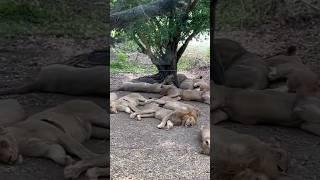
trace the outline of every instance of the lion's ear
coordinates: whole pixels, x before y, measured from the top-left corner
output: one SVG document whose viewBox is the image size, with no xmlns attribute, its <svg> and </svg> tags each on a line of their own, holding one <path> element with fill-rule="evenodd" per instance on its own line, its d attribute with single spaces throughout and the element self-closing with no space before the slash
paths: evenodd
<svg viewBox="0 0 320 180">
<path fill-rule="evenodd" d="M 7 130 L 3 127 L 0 126 L 0 135 L 3 135 L 7 133 Z"/>
</svg>

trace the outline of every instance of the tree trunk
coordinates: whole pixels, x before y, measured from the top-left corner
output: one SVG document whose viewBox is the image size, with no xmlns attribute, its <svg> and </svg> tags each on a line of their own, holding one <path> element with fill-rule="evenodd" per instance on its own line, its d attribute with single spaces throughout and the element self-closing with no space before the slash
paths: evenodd
<svg viewBox="0 0 320 180">
<path fill-rule="evenodd" d="M 145 76 L 135 79 L 134 81 L 144 82 L 151 83 L 162 83 L 169 75 L 173 75 L 173 82 L 175 86 L 179 87 L 180 83 L 178 80 L 177 75 L 177 59 L 176 61 L 177 55 L 176 57 L 177 52 L 167 52 L 163 57 L 158 59 L 159 64 L 155 64 L 157 68 L 158 72 L 159 73 L 149 76 Z"/>
</svg>

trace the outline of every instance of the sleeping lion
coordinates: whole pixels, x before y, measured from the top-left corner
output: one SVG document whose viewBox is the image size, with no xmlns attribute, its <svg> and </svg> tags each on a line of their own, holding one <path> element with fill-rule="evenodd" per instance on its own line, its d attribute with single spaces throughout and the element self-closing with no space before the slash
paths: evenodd
<svg viewBox="0 0 320 180">
<path fill-rule="evenodd" d="M 98 155 L 90 151 L 81 144 L 84 141 L 92 137 L 105 139 L 110 127 L 109 121 L 107 121 L 108 114 L 100 107 L 93 102 L 81 100 L 72 100 L 63 104 L 46 110 L 31 116 L 25 120 L 9 126 L 5 128 L 0 128 L 0 162 L 9 164 L 13 164 L 19 160 L 21 156 L 41 157 L 50 159 L 59 164 L 66 165 L 73 161 L 71 157 L 68 154 L 74 155 L 81 159 L 89 159 Z"/>
<path fill-rule="evenodd" d="M 143 105 L 149 102 L 149 100 L 145 98 L 141 95 L 137 93 L 131 93 L 118 99 L 110 99 L 110 112 L 113 113 L 118 113 L 118 111 L 120 111 L 128 113 L 134 112 L 140 110 L 136 107 L 139 105 Z M 111 93 L 110 96 L 110 98 L 115 96 L 115 95 Z"/>
</svg>

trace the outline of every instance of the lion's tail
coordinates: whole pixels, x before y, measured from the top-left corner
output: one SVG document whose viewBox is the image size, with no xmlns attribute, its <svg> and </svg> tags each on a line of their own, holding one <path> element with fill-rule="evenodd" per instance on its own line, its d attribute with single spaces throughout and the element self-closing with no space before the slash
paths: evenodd
<svg viewBox="0 0 320 180">
<path fill-rule="evenodd" d="M 2 90 L 0 90 L 0 95 L 4 95 L 19 94 L 24 94 L 32 91 L 33 89 L 34 91 L 34 84 L 29 84 L 21 87 L 8 89 Z"/>
</svg>

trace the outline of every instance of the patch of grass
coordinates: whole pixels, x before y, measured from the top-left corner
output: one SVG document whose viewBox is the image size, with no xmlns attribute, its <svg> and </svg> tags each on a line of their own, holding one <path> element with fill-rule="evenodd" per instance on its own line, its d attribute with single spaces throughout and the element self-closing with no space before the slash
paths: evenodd
<svg viewBox="0 0 320 180">
<path fill-rule="evenodd" d="M 119 49 L 120 49 L 126 52 L 133 52 L 137 51 L 138 47 L 138 45 L 133 41 L 127 40 L 122 41 L 119 45 L 118 43 Z"/>
<path fill-rule="evenodd" d="M 139 73 L 143 74 L 148 73 L 155 73 L 157 72 L 155 67 L 152 66 L 150 67 L 139 66 L 132 63 L 128 63 L 116 62 L 112 61 L 110 65 L 110 69 L 111 73 Z"/>
<path fill-rule="evenodd" d="M 117 59 L 113 61 L 111 61 L 110 66 L 111 73 L 155 73 L 156 71 L 156 70 L 155 66 L 145 66 L 137 64 L 133 63 L 135 62 L 128 61 L 128 58 L 125 53 L 121 52 L 118 52 L 117 55 Z"/>
<path fill-rule="evenodd" d="M 193 69 L 192 64 L 193 64 L 191 60 L 187 58 L 183 57 L 179 60 L 179 61 L 177 65 L 178 71 L 186 71 L 191 69 L 192 67 Z"/>
<path fill-rule="evenodd" d="M 56 35 L 78 37 L 86 37 L 105 36 L 109 35 L 107 32 L 107 24 L 104 22 L 106 17 L 106 6 L 94 4 L 97 2 L 90 2 L 75 0 L 65 1 L 59 0 L 55 1 L 45 0 L 31 0 L 27 1 L 19 0 L 21 1 L 11 0 L 2 0 L 0 3 L 0 34 L 8 36 L 37 34 Z"/>
</svg>

